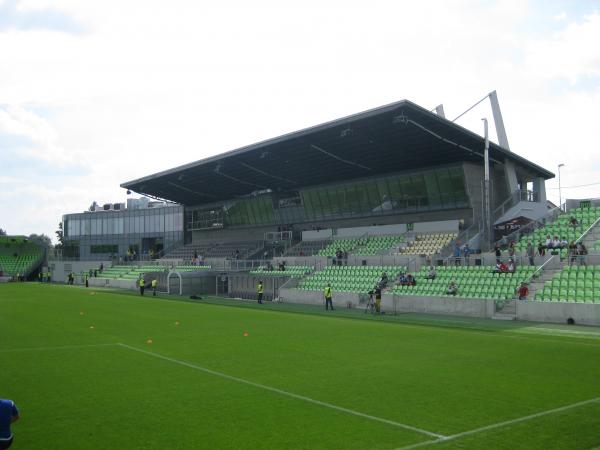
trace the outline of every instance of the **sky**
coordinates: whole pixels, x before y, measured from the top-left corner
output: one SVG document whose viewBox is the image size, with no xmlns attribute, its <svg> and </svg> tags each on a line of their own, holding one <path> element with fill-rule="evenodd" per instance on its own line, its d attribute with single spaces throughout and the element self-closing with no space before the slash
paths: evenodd
<svg viewBox="0 0 600 450">
<path fill-rule="evenodd" d="M 82 212 L 92 203 L 124 202 L 127 197 L 120 183 L 306 127 L 404 99 L 430 109 L 443 103 L 447 117 L 453 119 L 491 91 L 497 90 L 511 150 L 555 173 L 561 163 L 562 199 L 600 197 L 600 8 L 600 0 L 370 1 L 235 1 L 199 2 L 180 0 L 0 0 L 0 227 L 12 234 L 44 233 L 53 237 L 63 213 Z M 456 122 L 482 135 L 482 117 L 492 118 L 489 102 L 484 102 Z M 548 198 L 558 203 L 557 178 L 546 182 Z M 491 139 L 497 139 L 491 123 Z"/>
</svg>

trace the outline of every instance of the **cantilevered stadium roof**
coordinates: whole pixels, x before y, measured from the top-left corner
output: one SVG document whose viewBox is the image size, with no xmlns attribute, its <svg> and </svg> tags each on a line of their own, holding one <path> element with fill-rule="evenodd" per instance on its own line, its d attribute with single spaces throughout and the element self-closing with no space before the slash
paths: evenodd
<svg viewBox="0 0 600 450">
<path fill-rule="evenodd" d="M 460 162 L 482 163 L 484 142 L 482 137 L 407 100 L 398 102 L 274 138 L 125 183 L 121 187 L 143 194 L 189 205 L 195 205 L 225 200 L 247 195 L 257 191 L 292 191 L 307 186 L 413 170 Z M 502 162 L 507 158 L 528 173 L 546 179 L 554 177 L 553 173 L 495 144 L 490 142 L 490 158 L 492 162 Z"/>
</svg>

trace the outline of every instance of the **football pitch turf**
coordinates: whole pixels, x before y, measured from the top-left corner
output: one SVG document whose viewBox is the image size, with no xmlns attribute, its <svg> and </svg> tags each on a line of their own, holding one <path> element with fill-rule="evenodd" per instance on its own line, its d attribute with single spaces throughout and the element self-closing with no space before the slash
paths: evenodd
<svg viewBox="0 0 600 450">
<path fill-rule="evenodd" d="M 0 285 L 0 397 L 13 399 L 21 409 L 21 420 L 14 425 L 15 449 L 384 449 L 589 449 L 600 445 L 600 332 L 599 328 L 499 322 L 471 319 L 417 315 L 371 316 L 358 311 L 337 309 L 326 314 L 321 308 L 282 304 L 257 304 L 217 298 L 192 302 L 176 297 L 152 298 L 108 290 L 28 283 Z"/>
</svg>

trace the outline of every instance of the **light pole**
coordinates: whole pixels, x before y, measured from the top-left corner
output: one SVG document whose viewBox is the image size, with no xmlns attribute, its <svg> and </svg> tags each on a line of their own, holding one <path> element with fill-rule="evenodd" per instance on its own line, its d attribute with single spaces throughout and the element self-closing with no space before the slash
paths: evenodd
<svg viewBox="0 0 600 450">
<path fill-rule="evenodd" d="M 562 210 L 562 204 L 561 185 L 561 167 L 564 167 L 565 164 L 561 163 L 558 166 L 558 181 L 559 187 L 558 185 L 559 193 L 559 209 Z"/>
<path fill-rule="evenodd" d="M 486 245 L 490 245 L 492 239 L 491 234 L 491 211 L 489 185 L 490 178 L 489 171 L 489 145 L 488 126 L 488 122 L 486 118 L 482 118 L 484 125 L 484 137 L 485 141 L 484 150 L 484 200 L 483 198 L 484 210 L 483 218 L 484 224 L 484 233 Z"/>
</svg>

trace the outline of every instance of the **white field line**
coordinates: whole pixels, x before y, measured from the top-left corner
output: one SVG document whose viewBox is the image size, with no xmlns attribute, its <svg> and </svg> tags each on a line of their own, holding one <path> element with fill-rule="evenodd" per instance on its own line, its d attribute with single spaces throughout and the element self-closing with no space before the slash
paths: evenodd
<svg viewBox="0 0 600 450">
<path fill-rule="evenodd" d="M 117 346 L 117 343 L 100 343 L 98 344 L 86 344 L 74 345 L 52 346 L 33 347 L 29 347 L 6 349 L 0 349 L 0 353 L 5 353 L 25 351 L 36 351 L 57 350 L 70 349 L 89 348 L 98 347 L 113 346 Z"/>
<path fill-rule="evenodd" d="M 118 345 L 124 348 L 186 367 L 216 376 L 225 379 L 252 386 L 261 389 L 328 408 L 363 418 L 383 423 L 429 436 L 437 438 L 446 438 L 443 435 L 405 424 L 367 414 L 301 395 L 266 385 L 233 376 L 184 361 L 172 358 L 156 353 L 127 345 L 120 342 Z"/>
<path fill-rule="evenodd" d="M 487 431 L 523 422 L 544 416 L 572 409 L 589 404 L 596 403 L 600 403 L 600 397 L 596 397 L 591 399 L 575 403 L 552 409 L 536 413 L 526 416 L 506 421 L 500 422 L 479 428 L 439 438 L 440 439 L 426 441 L 397 449 L 395 450 L 407 450 L 438 443 L 452 440 L 486 431 Z"/>
</svg>

